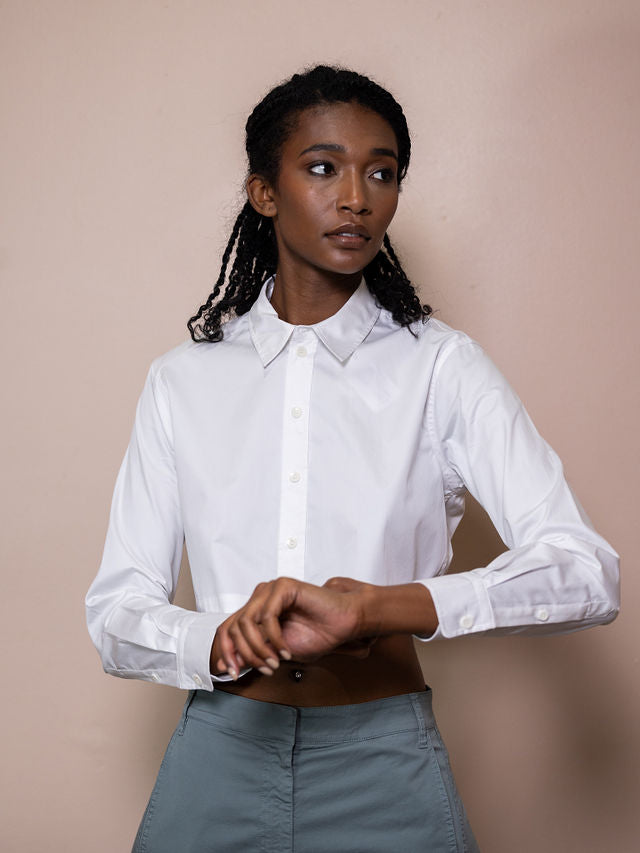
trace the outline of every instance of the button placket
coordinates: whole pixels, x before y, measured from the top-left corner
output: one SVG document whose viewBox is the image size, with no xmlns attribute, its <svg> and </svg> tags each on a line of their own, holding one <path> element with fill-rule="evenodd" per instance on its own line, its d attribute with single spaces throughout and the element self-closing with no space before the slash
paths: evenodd
<svg viewBox="0 0 640 853">
<path fill-rule="evenodd" d="M 317 348 L 317 338 L 310 329 L 297 326 L 294 330 L 287 346 L 287 370 L 286 374 L 282 425 L 283 433 L 281 467 L 281 487 L 277 575 L 304 579 L 305 536 L 307 509 L 307 469 L 311 389 L 314 361 Z"/>
</svg>

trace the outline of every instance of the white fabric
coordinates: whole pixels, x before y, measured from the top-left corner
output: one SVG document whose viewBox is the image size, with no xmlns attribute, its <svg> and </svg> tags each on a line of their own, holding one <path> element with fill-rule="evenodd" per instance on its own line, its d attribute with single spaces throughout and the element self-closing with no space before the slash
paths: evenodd
<svg viewBox="0 0 640 853">
<path fill-rule="evenodd" d="M 364 282 L 334 316 L 311 327 L 295 327 L 279 319 L 269 300 L 273 282 L 266 283 L 250 312 L 227 323 L 220 343 L 185 343 L 153 362 L 138 407 L 131 441 L 117 480 L 102 565 L 86 597 L 88 627 L 108 673 L 189 688 L 213 689 L 208 657 L 217 626 L 248 599 L 257 583 L 283 574 L 320 585 L 334 575 L 344 575 L 381 585 L 419 582 L 430 588 L 441 624 L 432 639 L 476 633 L 559 633 L 613 620 L 618 608 L 618 565 L 616 552 L 594 531 L 565 481 L 559 459 L 536 431 L 517 396 L 475 341 L 435 319 L 404 329 L 376 305 Z M 487 565 L 462 574 L 444 575 L 452 555 L 450 539 L 463 513 L 465 487 L 483 504 L 509 550 Z M 185 537 L 198 613 L 171 605 Z"/>
</svg>

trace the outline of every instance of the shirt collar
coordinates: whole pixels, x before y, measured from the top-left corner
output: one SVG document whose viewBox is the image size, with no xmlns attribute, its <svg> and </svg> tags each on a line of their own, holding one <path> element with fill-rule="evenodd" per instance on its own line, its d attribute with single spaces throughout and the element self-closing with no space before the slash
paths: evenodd
<svg viewBox="0 0 640 853">
<path fill-rule="evenodd" d="M 346 303 L 335 314 L 320 322 L 309 326 L 332 354 L 341 362 L 345 362 L 367 336 L 377 321 L 381 309 L 376 303 L 363 278 L 359 286 Z M 264 284 L 256 301 L 249 312 L 249 321 L 252 340 L 265 367 L 282 351 L 296 327 L 280 319 L 270 301 L 274 283 L 274 277 L 270 277 Z"/>
</svg>

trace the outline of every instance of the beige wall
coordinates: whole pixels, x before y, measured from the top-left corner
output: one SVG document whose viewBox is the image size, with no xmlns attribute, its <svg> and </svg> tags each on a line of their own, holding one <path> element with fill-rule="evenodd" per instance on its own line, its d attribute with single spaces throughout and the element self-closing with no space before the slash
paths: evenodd
<svg viewBox="0 0 640 853">
<path fill-rule="evenodd" d="M 0 845 L 5 853 L 116 853 L 128 850 L 183 695 L 176 690 L 104 676 L 84 626 L 83 598 L 100 558 L 114 478 L 128 438 L 136 399 L 150 360 L 185 337 L 185 320 L 209 290 L 237 203 L 243 174 L 242 125 L 248 110 L 271 84 L 311 61 L 342 62 L 375 76 L 399 95 L 414 133 L 414 159 L 392 234 L 415 281 L 442 318 L 480 340 L 516 387 L 542 432 L 563 457 L 569 477 L 594 522 L 624 556 L 624 614 L 610 627 L 553 639 L 475 639 L 436 644 L 420 651 L 459 782 L 484 853 L 603 853 L 636 851 L 639 831 L 640 711 L 636 487 L 638 472 L 638 226 L 640 222 L 640 5 L 637 0 L 403 0 L 217 2 L 213 0 L 6 0 L 0 3 L 2 131 L 0 135 L 3 413 L 2 655 L 4 694 Z M 500 547 L 481 512 L 473 508 L 457 538 L 459 567 L 479 565 Z"/>
</svg>

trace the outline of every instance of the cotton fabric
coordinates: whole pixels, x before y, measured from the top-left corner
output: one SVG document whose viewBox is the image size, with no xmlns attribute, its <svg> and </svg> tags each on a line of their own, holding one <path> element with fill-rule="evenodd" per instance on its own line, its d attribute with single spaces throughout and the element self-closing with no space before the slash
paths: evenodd
<svg viewBox="0 0 640 853">
<path fill-rule="evenodd" d="M 420 853 L 472 853 L 478 850 L 451 773 L 450 765 L 432 713 L 430 689 L 353 705 L 301 708 L 262 702 L 218 691 L 195 691 L 190 694 L 165 756 L 133 847 L 133 853 L 236 853 L 389 853 L 396 850 Z"/>
<path fill-rule="evenodd" d="M 153 362 L 140 399 L 131 441 L 117 479 L 102 564 L 86 598 L 88 627 L 106 671 L 117 676 L 155 681 L 188 689 L 214 689 L 208 659 L 217 626 L 246 602 L 258 582 L 284 575 L 320 585 L 337 574 L 380 585 L 418 582 L 430 589 L 440 623 L 432 639 L 482 633 L 559 633 L 610 621 L 618 611 L 618 560 L 614 549 L 595 532 L 565 480 L 560 460 L 535 429 L 520 400 L 478 344 L 435 318 L 402 329 L 375 301 L 364 281 L 337 314 L 314 326 L 294 326 L 279 319 L 269 300 L 274 281 L 266 282 L 251 311 L 226 323 L 221 343 L 185 343 Z M 446 576 L 451 557 L 451 537 L 462 515 L 467 488 L 486 509 L 508 549 L 485 567 Z M 185 539 L 198 612 L 187 611 L 172 604 Z"/>
</svg>

